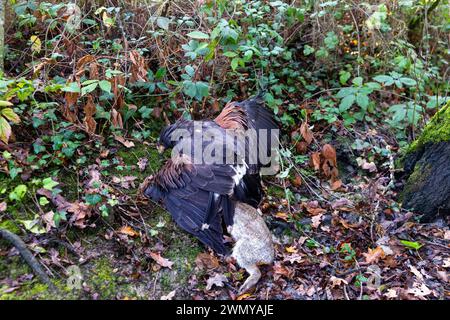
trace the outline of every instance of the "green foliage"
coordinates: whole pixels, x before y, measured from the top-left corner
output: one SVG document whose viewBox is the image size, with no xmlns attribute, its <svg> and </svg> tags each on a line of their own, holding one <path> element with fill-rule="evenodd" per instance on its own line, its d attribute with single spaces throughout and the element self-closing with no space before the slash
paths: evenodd
<svg viewBox="0 0 450 320">
<path fill-rule="evenodd" d="M 13 8 L 17 18 L 13 21 L 7 41 L 15 47 L 7 49 L 5 65 L 8 76 L 0 74 L 0 139 L 5 143 L 18 142 L 24 153 L 2 152 L 0 160 L 11 184 L 4 192 L 14 206 L 22 205 L 27 194 L 34 196 L 37 188 L 44 188 L 60 195 L 65 186 L 61 172 L 76 172 L 76 178 L 88 179 L 81 170 L 95 164 L 103 178 L 110 180 L 112 174 L 123 175 L 135 172 L 138 159 L 129 160 L 127 156 L 141 147 L 130 148 L 115 157 L 120 137 L 139 146 L 154 141 L 164 120 L 174 120 L 183 113 L 194 118 L 210 117 L 227 102 L 246 98 L 261 88 L 268 89 L 264 99 L 283 127 L 283 143 L 299 142 L 298 134 L 301 123 L 306 120 L 311 127 L 327 134 L 362 129 L 394 133 L 400 146 L 407 144 L 415 131 L 448 101 L 449 82 L 446 75 L 448 48 L 446 35 L 449 31 L 447 1 L 443 1 L 424 22 L 417 17 L 426 4 L 422 2 L 400 1 L 395 9 L 381 0 L 372 3 L 336 1 L 317 2 L 216 0 L 199 2 L 195 17 L 182 10 L 185 6 L 172 5 L 166 16 L 149 15 L 139 3 L 120 2 L 117 6 L 94 2 L 82 6 L 79 27 L 69 25 L 66 14 L 73 4 L 69 1 L 56 2 L 28 0 L 14 3 Z M 106 218 L 121 200 L 111 189 L 97 186 L 87 192 L 77 186 L 69 193 L 84 205 Z M 307 166 L 310 159 L 291 150 L 283 150 L 282 158 L 288 159 L 277 178 L 290 180 L 298 168 Z M 387 149 L 369 145 L 358 137 L 351 147 L 372 161 L 388 156 Z M 67 219 L 67 212 L 61 212 L 45 197 L 37 197 L 36 205 L 54 211 L 54 222 L 58 226 Z M 25 219 L 27 228 L 39 233 L 42 227 L 32 216 Z M 444 137 L 447 130 L 439 127 L 436 134 L 426 131 L 424 136 L 434 140 Z M 297 200 L 293 188 L 287 187 L 279 194 L 290 201 Z M 351 261 L 354 256 L 353 248 L 343 246 L 340 253 Z M 411 36 L 415 31 L 406 26 L 423 23 L 418 40 Z M 151 156 L 152 171 L 160 161 L 159 156 Z M 39 176 L 37 184 L 18 181 Z M 98 154 L 108 149 L 112 153 L 105 159 Z M 155 237 L 160 228 L 154 227 L 150 232 Z M 148 172 L 139 173 L 140 180 Z"/>
<path fill-rule="evenodd" d="M 22 184 L 17 186 L 16 186 L 13 191 L 9 194 L 9 199 L 13 201 L 20 201 L 24 198 L 27 191 L 27 186 Z"/>
<path fill-rule="evenodd" d="M 419 249 L 424 245 L 414 241 L 400 240 L 400 243 L 404 246 L 409 249 L 419 250 Z"/>
</svg>

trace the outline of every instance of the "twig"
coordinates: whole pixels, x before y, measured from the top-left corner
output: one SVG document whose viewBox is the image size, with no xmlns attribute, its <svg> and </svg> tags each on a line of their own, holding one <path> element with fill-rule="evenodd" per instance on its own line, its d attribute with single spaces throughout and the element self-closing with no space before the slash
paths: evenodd
<svg viewBox="0 0 450 320">
<path fill-rule="evenodd" d="M 34 272 L 40 279 L 43 283 L 47 284 L 50 289 L 55 292 L 58 290 L 56 288 L 37 260 L 30 251 L 26 245 L 20 237 L 9 231 L 5 229 L 0 229 L 0 236 L 4 239 L 12 244 L 19 252 L 23 258 L 32 269 Z"/>
</svg>

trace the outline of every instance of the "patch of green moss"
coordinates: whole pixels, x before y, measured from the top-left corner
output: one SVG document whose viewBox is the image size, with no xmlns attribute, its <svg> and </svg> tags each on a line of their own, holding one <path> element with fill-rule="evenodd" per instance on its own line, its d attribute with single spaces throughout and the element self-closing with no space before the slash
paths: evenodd
<svg viewBox="0 0 450 320">
<path fill-rule="evenodd" d="M 282 199 L 286 197 L 285 190 L 281 187 L 275 186 L 273 185 L 269 185 L 267 189 L 267 194 L 273 197 L 278 199 Z"/>
<path fill-rule="evenodd" d="M 449 102 L 437 112 L 426 126 L 423 131 L 419 138 L 411 144 L 407 151 L 407 153 L 415 152 L 426 144 L 431 142 L 432 143 L 436 143 L 450 140 L 450 102 Z"/>
<path fill-rule="evenodd" d="M 175 240 L 171 243 L 169 247 L 163 254 L 163 256 L 173 262 L 172 269 L 163 269 L 161 273 L 160 284 L 163 292 L 169 292 L 178 287 L 185 287 L 191 277 L 195 272 L 195 260 L 198 254 L 202 252 L 202 249 L 196 239 L 185 234 L 177 234 Z"/>
<path fill-rule="evenodd" d="M 117 152 L 117 156 L 121 157 L 126 165 L 131 166 L 136 165 L 140 158 L 148 158 L 148 164 L 146 169 L 144 172 L 136 171 L 134 174 L 143 177 L 145 177 L 151 174 L 160 168 L 164 160 L 163 155 L 159 154 L 155 146 L 139 143 L 132 148 L 122 148 Z"/>
<path fill-rule="evenodd" d="M 158 232 L 158 236 L 167 247 L 162 254 L 163 257 L 173 262 L 172 269 L 165 268 L 161 269 L 159 283 L 161 288 L 164 293 L 168 293 L 176 288 L 185 286 L 190 278 L 193 274 L 195 266 L 195 260 L 199 253 L 203 250 L 197 239 L 185 232 L 176 225 L 167 211 L 157 206 L 152 209 L 151 216 L 146 216 L 146 223 L 153 228 L 162 221 L 165 225 L 161 228 L 155 228 Z"/>
<path fill-rule="evenodd" d="M 0 223 L 0 229 L 5 229 L 13 233 L 18 234 L 20 233 L 20 229 L 14 221 L 10 220 L 5 220 L 1 222 Z"/>
<path fill-rule="evenodd" d="M 94 268 L 92 270 L 92 274 L 87 284 L 91 284 L 99 295 L 101 299 L 111 299 L 115 298 L 118 290 L 118 285 L 117 283 L 118 279 L 118 275 L 114 272 L 109 260 L 106 258 L 101 258 L 95 262 Z"/>
<path fill-rule="evenodd" d="M 0 287 L 0 300 L 19 300 L 42 299 L 49 299 L 53 300 L 62 298 L 59 294 L 50 291 L 47 285 L 43 284 L 35 277 L 32 279 L 22 282 L 20 287 L 13 291 L 9 292 L 4 292 L 9 288 L 5 285 Z M 24 275 L 32 273 L 30 268 L 18 255 L 13 257 L 5 258 L 0 259 L 0 279 L 17 279 Z M 64 287 L 56 280 L 52 282 L 60 289 Z"/>
<path fill-rule="evenodd" d="M 6 288 L 0 288 L 0 300 L 19 300 L 42 299 L 50 299 L 51 296 L 48 289 L 47 285 L 42 284 L 38 283 L 26 285 L 14 291 L 7 293 L 4 292 Z"/>
<path fill-rule="evenodd" d="M 413 193 L 422 188 L 427 178 L 431 171 L 431 166 L 429 165 L 422 167 L 418 164 L 416 164 L 413 171 L 409 177 L 406 184 L 404 189 L 403 194 L 408 194 Z"/>
</svg>

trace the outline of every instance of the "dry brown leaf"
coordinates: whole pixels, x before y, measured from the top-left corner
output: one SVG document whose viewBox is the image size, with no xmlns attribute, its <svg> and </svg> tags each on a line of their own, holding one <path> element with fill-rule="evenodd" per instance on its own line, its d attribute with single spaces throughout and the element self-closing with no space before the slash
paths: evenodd
<svg viewBox="0 0 450 320">
<path fill-rule="evenodd" d="M 393 299 L 398 298 L 398 295 L 396 290 L 394 289 L 388 289 L 386 293 L 384 293 L 384 296 L 388 298 L 392 298 Z"/>
<path fill-rule="evenodd" d="M 318 228 L 321 222 L 323 215 L 323 213 L 321 213 L 316 215 L 311 218 L 312 222 L 312 227 L 314 228 Z"/>
<path fill-rule="evenodd" d="M 80 228 L 86 228 L 85 219 L 91 216 L 92 209 L 86 204 L 82 202 L 76 201 L 78 202 L 73 203 L 67 210 L 73 214 L 69 222 L 74 223 L 72 224 Z"/>
<path fill-rule="evenodd" d="M 286 252 L 291 253 L 296 253 L 299 251 L 293 246 L 289 246 L 291 247 L 287 247 L 285 248 Z"/>
<path fill-rule="evenodd" d="M 137 163 L 138 167 L 141 172 L 145 171 L 145 170 L 147 167 L 148 163 L 148 159 L 146 158 L 139 158 Z"/>
<path fill-rule="evenodd" d="M 130 189 L 130 187 L 135 187 L 134 181 L 138 178 L 134 176 L 124 176 L 116 177 L 118 176 L 114 176 L 112 177 L 112 181 L 114 184 L 118 184 L 121 187 L 125 189 Z"/>
<path fill-rule="evenodd" d="M 309 146 L 313 140 L 313 134 L 311 130 L 309 128 L 307 121 L 304 121 L 301 126 L 300 128 L 300 132 L 303 138 L 306 142 Z"/>
<path fill-rule="evenodd" d="M 252 295 L 248 293 L 244 293 L 246 294 L 243 294 L 236 298 L 237 301 L 245 300 L 246 299 Z"/>
<path fill-rule="evenodd" d="M 316 171 L 320 170 L 320 166 L 321 162 L 320 154 L 319 152 L 315 152 L 311 154 L 311 165 Z"/>
<path fill-rule="evenodd" d="M 115 101 L 113 105 L 113 108 L 119 110 L 123 107 L 125 101 L 124 99 L 123 92 L 123 88 L 125 84 L 125 77 L 123 76 L 117 76 L 112 78 L 111 83 L 112 81 L 112 88 L 113 96 L 115 97 Z"/>
<path fill-rule="evenodd" d="M 375 172 L 377 172 L 377 168 L 374 162 L 368 162 L 364 160 L 364 161 L 361 166 L 362 169 L 367 170 L 372 173 Z"/>
<path fill-rule="evenodd" d="M 432 291 L 423 283 L 416 283 L 418 282 L 414 283 L 414 287 L 407 290 L 407 292 L 412 294 L 417 297 L 423 297 L 428 295 L 432 293 Z"/>
<path fill-rule="evenodd" d="M 382 248 L 380 247 L 376 247 L 375 249 L 371 249 L 369 248 L 367 253 L 363 253 L 363 255 L 365 258 L 366 263 L 370 264 L 375 263 L 377 263 L 379 260 L 384 258 L 385 256 L 385 254 Z"/>
<path fill-rule="evenodd" d="M 217 273 L 214 274 L 214 275 L 207 280 L 207 283 L 206 290 L 211 290 L 214 285 L 219 287 L 223 287 L 224 283 L 228 281 L 227 277 L 225 275 Z"/>
<path fill-rule="evenodd" d="M 286 276 L 284 277 L 290 278 L 290 277 L 292 273 L 289 269 L 280 262 L 279 261 L 275 263 L 273 267 L 274 273 L 277 275 Z M 279 278 L 279 277 L 280 276 L 276 277 Z"/>
<path fill-rule="evenodd" d="M 127 140 L 121 136 L 117 136 L 115 135 L 114 137 L 116 141 L 117 141 L 124 145 L 125 147 L 130 148 L 134 147 L 135 146 L 133 142 L 131 141 Z"/>
<path fill-rule="evenodd" d="M 118 230 L 118 234 L 119 233 L 133 237 L 135 237 L 139 235 L 136 231 L 129 226 L 123 226 Z"/>
<path fill-rule="evenodd" d="M 176 291 L 177 290 L 174 290 L 170 292 L 166 295 L 161 296 L 161 300 L 171 300 L 175 297 Z"/>
<path fill-rule="evenodd" d="M 342 181 L 339 179 L 334 181 L 331 184 L 331 188 L 333 191 L 337 190 L 342 187 Z"/>
<path fill-rule="evenodd" d="M 97 123 L 96 122 L 94 118 L 94 116 L 96 112 L 96 108 L 95 104 L 91 95 L 89 95 L 86 103 L 84 107 L 84 111 L 85 115 L 84 120 L 84 125 L 88 133 L 93 134 L 95 133 Z"/>
<path fill-rule="evenodd" d="M 333 276 L 330 277 L 331 286 L 332 288 L 341 286 L 343 284 L 348 285 L 348 282 L 344 279 Z"/>
<path fill-rule="evenodd" d="M 122 115 L 114 108 L 112 108 L 111 113 L 111 122 L 114 127 L 119 128 L 123 128 L 123 124 Z"/>
<path fill-rule="evenodd" d="M 201 253 L 199 254 L 198 254 L 195 260 L 196 265 L 201 269 L 205 269 L 209 270 L 214 269 L 219 267 L 219 263 L 218 259 L 214 256 L 208 253 Z"/>
<path fill-rule="evenodd" d="M 92 62 L 96 60 L 96 58 L 92 55 L 86 55 L 79 59 L 77 63 L 77 73 L 83 70 L 81 69 L 87 64 Z"/>
<path fill-rule="evenodd" d="M 292 184 L 296 187 L 300 187 L 302 184 L 302 179 L 300 175 L 298 174 L 296 174 L 295 177 L 296 178 L 292 180 Z"/>
<path fill-rule="evenodd" d="M 54 229 L 55 227 L 56 229 L 56 225 L 54 219 L 54 212 L 52 211 L 50 211 L 46 213 L 41 217 L 45 224 L 46 231 L 49 232 L 53 226 Z"/>
<path fill-rule="evenodd" d="M 302 207 L 306 208 L 307 211 L 312 215 L 316 215 L 321 214 L 326 212 L 326 209 L 321 208 L 319 205 L 318 201 L 317 201 L 313 200 L 315 201 L 310 201 L 306 203 L 302 203 Z"/>
<path fill-rule="evenodd" d="M 331 178 L 332 182 L 334 182 L 339 179 L 338 178 L 338 172 L 337 165 L 336 152 L 333 146 L 329 144 L 325 144 L 322 148 L 322 152 L 321 153 L 323 159 L 322 169 L 326 177 L 327 177 Z M 334 186 L 337 188 L 339 187 Z"/>
<path fill-rule="evenodd" d="M 332 165 L 335 166 L 336 166 L 337 162 L 336 152 L 334 147 L 333 146 L 329 144 L 325 144 L 322 148 L 322 155 L 325 160 L 329 160 Z"/>
<path fill-rule="evenodd" d="M 75 93 L 67 92 L 65 94 L 65 103 L 62 108 L 62 113 L 66 120 L 71 121 L 69 122 L 76 123 L 77 121 L 76 108 L 74 108 L 77 102 L 79 97 L 79 93 Z"/>
<path fill-rule="evenodd" d="M 155 107 L 153 110 L 152 115 L 156 118 L 160 118 L 162 112 L 162 108 L 158 107 Z"/>
<path fill-rule="evenodd" d="M 94 80 L 99 79 L 99 75 L 98 64 L 95 62 L 91 62 L 89 66 L 89 75 L 91 80 Z"/>
<path fill-rule="evenodd" d="M 448 276 L 449 276 L 447 272 L 442 270 L 440 271 L 436 271 L 436 273 L 439 279 L 446 283 L 448 282 Z"/>
<path fill-rule="evenodd" d="M 147 79 L 147 70 L 145 60 L 140 54 L 137 50 L 134 50 L 130 52 L 130 60 L 132 64 L 130 72 L 131 70 L 130 82 L 133 83 L 139 81 L 146 81 Z"/>
<path fill-rule="evenodd" d="M 152 252 L 148 253 L 150 254 L 151 258 L 157 262 L 157 264 L 163 267 L 168 267 L 166 268 L 172 269 L 173 262 L 167 259 L 162 257 L 159 253 Z"/>
<path fill-rule="evenodd" d="M 212 104 L 212 108 L 213 112 L 218 112 L 220 109 L 220 105 L 218 100 L 216 98 Z"/>
<path fill-rule="evenodd" d="M 410 267 L 410 271 L 416 276 L 418 280 L 423 281 L 424 281 L 424 278 L 421 272 L 415 267 L 411 265 L 408 267 Z"/>
<path fill-rule="evenodd" d="M 288 221 L 288 217 L 289 217 L 287 213 L 281 212 L 277 212 L 275 215 L 275 217 L 281 219 L 285 221 Z"/>
<path fill-rule="evenodd" d="M 77 227 L 82 228 L 86 228 L 85 219 L 91 216 L 91 209 L 89 206 L 82 202 L 77 201 L 73 203 L 71 203 L 65 199 L 61 194 L 53 195 L 51 191 L 43 188 L 36 190 L 36 194 L 44 196 L 51 200 L 52 203 L 56 206 L 59 211 L 65 211 L 73 214 L 72 215 L 69 220 L 69 223 Z"/>
<path fill-rule="evenodd" d="M 346 198 L 340 198 L 340 199 L 333 201 L 331 204 L 332 209 L 337 210 L 337 209 L 346 211 L 354 206 L 353 202 L 349 200 Z"/>
<path fill-rule="evenodd" d="M 295 145 L 297 153 L 302 154 L 306 153 L 308 145 L 307 144 L 305 141 L 301 141 L 297 143 L 295 144 L 297 145 Z"/>
</svg>

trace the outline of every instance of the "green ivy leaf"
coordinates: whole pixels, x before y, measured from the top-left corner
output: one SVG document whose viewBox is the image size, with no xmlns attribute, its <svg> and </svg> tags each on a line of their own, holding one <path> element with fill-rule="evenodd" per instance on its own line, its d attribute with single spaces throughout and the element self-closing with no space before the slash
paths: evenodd
<svg viewBox="0 0 450 320">
<path fill-rule="evenodd" d="M 406 105 L 404 104 L 395 104 L 397 105 L 393 105 L 389 108 L 389 112 L 394 113 L 392 121 L 397 122 L 397 123 L 402 121 L 405 119 L 406 115 Z"/>
<path fill-rule="evenodd" d="M 85 199 L 87 203 L 88 204 L 92 206 L 93 206 L 101 202 L 102 198 L 101 195 L 97 194 L 89 194 L 85 196 Z"/>
<path fill-rule="evenodd" d="M 60 183 L 53 181 L 51 177 L 49 177 L 42 180 L 44 189 L 50 190 L 54 190 L 52 189 Z"/>
<path fill-rule="evenodd" d="M 47 198 L 45 197 L 40 197 L 39 199 L 39 203 L 41 206 L 45 206 L 45 205 L 49 204 L 49 202 Z"/>
<path fill-rule="evenodd" d="M 187 65 L 185 68 L 186 73 L 192 78 L 195 74 L 195 70 L 191 65 Z"/>
<path fill-rule="evenodd" d="M 358 91 L 354 88 L 352 87 L 346 87 L 341 89 L 340 89 L 338 93 L 336 94 L 336 98 L 342 99 L 343 98 L 349 95 L 354 94 Z"/>
<path fill-rule="evenodd" d="M 17 201 L 19 201 L 23 199 L 27 191 L 27 186 L 22 184 L 15 187 L 15 188 L 9 195 L 10 200 Z"/>
</svg>

